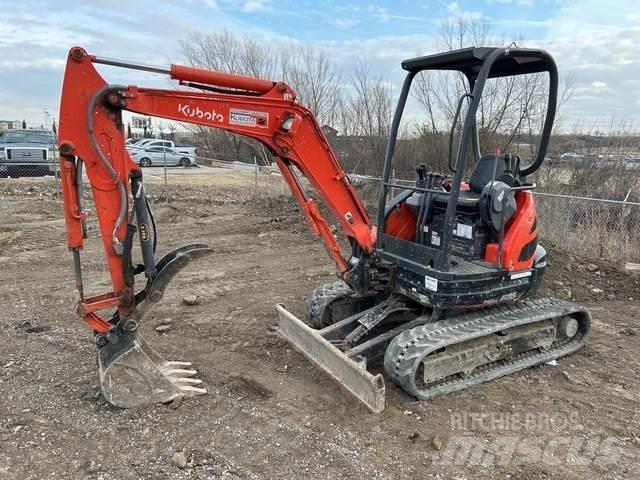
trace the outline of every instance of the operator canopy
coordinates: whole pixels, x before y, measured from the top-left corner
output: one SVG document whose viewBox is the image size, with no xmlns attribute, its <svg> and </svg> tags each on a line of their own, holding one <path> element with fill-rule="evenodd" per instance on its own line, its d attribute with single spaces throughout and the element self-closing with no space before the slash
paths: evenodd
<svg viewBox="0 0 640 480">
<path fill-rule="evenodd" d="M 424 70 L 453 70 L 462 72 L 469 78 L 476 78 L 484 62 L 490 54 L 500 48 L 484 47 L 473 47 L 409 59 L 402 61 L 402 68 L 407 71 L 415 73 Z M 503 56 L 496 60 L 489 74 L 489 78 L 544 72 L 549 70 L 550 55 L 543 50 L 536 49 L 512 48 L 513 56 Z"/>
</svg>

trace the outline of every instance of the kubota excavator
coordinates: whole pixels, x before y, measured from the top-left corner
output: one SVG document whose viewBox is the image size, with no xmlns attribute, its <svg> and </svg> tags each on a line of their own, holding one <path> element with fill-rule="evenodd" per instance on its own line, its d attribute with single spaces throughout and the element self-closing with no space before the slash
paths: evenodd
<svg viewBox="0 0 640 480">
<path fill-rule="evenodd" d="M 382 373 L 370 373 L 369 366 L 376 366 L 408 393 L 420 399 L 451 392 L 575 352 L 582 347 L 590 327 L 590 315 L 583 307 L 568 301 L 553 299 L 522 300 L 535 294 L 546 266 L 545 250 L 537 244 L 538 228 L 532 192 L 536 186 L 525 179 L 543 163 L 555 114 L 558 80 L 555 63 L 546 51 L 520 48 L 470 48 L 406 60 L 401 64 L 407 73 L 391 128 L 384 166 L 377 222 L 374 226 L 311 112 L 296 101 L 295 91 L 283 83 L 175 65 L 164 68 L 97 57 L 76 46 L 69 51 L 61 100 L 59 145 L 68 248 L 72 251 L 79 299 L 75 310 L 95 332 L 102 393 L 111 404 L 127 408 L 207 393 L 188 362 L 167 362 L 142 339 L 138 328 L 152 306 L 160 300 L 171 279 L 192 261 L 212 251 L 204 243 L 177 248 L 156 261 L 157 230 L 143 185 L 143 173 L 126 152 L 122 110 L 222 129 L 256 139 L 268 148 L 313 231 L 321 237 L 337 267 L 340 281 L 315 288 L 306 299 L 308 325 L 277 304 L 279 333 L 373 412 L 384 410 L 385 386 Z M 459 99 L 457 118 L 465 101 L 469 102 L 455 155 L 450 151 L 448 173 L 435 173 L 420 163 L 414 185 L 391 180 L 397 132 L 415 74 L 427 70 L 454 70 L 467 77 L 470 90 Z M 546 116 L 534 161 L 524 167 L 515 153 L 481 155 L 475 117 L 487 78 L 549 72 L 549 94 Z M 111 291 L 88 295 L 83 286 L 80 252 L 87 237 L 86 215 L 82 200 L 83 169 L 90 184 L 112 284 Z M 167 90 L 107 84 L 95 68 L 96 63 L 169 75 L 186 89 Z M 346 257 L 314 200 L 305 193 L 298 172 L 303 175 L 338 221 L 352 250 Z M 134 263 L 134 236 L 139 237 L 141 263 Z M 136 292 L 135 277 L 144 274 L 144 285 Z M 391 198 L 392 188 L 401 192 Z"/>
</svg>

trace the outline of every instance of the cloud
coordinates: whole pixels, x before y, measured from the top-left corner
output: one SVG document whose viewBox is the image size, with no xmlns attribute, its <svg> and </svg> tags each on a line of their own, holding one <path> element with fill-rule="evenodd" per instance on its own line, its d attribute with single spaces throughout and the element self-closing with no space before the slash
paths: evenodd
<svg viewBox="0 0 640 480">
<path fill-rule="evenodd" d="M 346 29 L 344 30 L 350 29 L 358 25 L 359 21 L 355 19 L 350 18 L 346 18 L 335 18 L 328 21 L 329 24 L 339 29 Z"/>
<path fill-rule="evenodd" d="M 370 12 L 372 17 L 376 18 L 384 22 L 384 21 L 388 21 L 390 19 L 390 15 L 387 8 L 376 5 L 369 5 L 368 7 L 368 11 Z"/>
<path fill-rule="evenodd" d="M 640 52 L 637 47 L 640 43 L 640 27 L 633 17 L 636 6 L 623 0 L 610 0 L 606 2 L 591 0 L 576 0 L 570 4 L 566 4 L 550 20 L 545 39 L 537 43 L 553 55 L 561 73 L 572 76 L 576 92 L 566 105 L 566 113 L 570 122 L 578 122 L 585 119 L 600 123 L 605 127 L 610 124 L 612 118 L 623 120 L 637 118 L 635 111 L 630 104 L 630 99 L 640 99 L 640 82 L 630 82 L 629 80 L 640 79 Z"/>
<path fill-rule="evenodd" d="M 457 1 L 455 1 L 448 3 L 442 0 L 437 0 L 448 12 L 450 16 L 448 20 L 453 18 L 457 19 L 470 20 L 475 20 L 480 19 L 486 17 L 480 12 L 463 10 Z"/>
<path fill-rule="evenodd" d="M 37 59 L 29 60 L 7 59 L 0 59 L 0 67 L 5 71 L 40 68 L 56 70 L 64 68 L 65 62 L 65 58 L 39 58 Z"/>
<path fill-rule="evenodd" d="M 613 116 L 633 117 L 640 104 L 640 17 L 634 2 L 620 0 L 551 0 L 543 13 L 518 8 L 531 0 L 512 0 L 509 8 L 487 7 L 487 1 L 473 3 L 478 12 L 467 11 L 468 1 L 440 0 L 429 12 L 429 19 L 416 15 L 425 12 L 406 2 L 387 3 L 382 6 L 365 3 L 339 3 L 330 8 L 318 3 L 284 0 L 276 4 L 266 0 L 176 0 L 167 3 L 150 0 L 131 0 L 123 12 L 120 0 L 103 0 L 98 4 L 76 0 L 47 1 L 47 15 L 33 14 L 42 9 L 42 0 L 13 1 L 11 9 L 0 9 L 0 66 L 5 74 L 0 77 L 0 117 L 17 118 L 27 117 L 27 121 L 42 122 L 42 108 L 57 111 L 63 69 L 69 47 L 78 44 L 99 55 L 161 65 L 179 61 L 181 56 L 180 41 L 186 40 L 190 33 L 227 30 L 250 36 L 273 45 L 311 45 L 325 49 L 338 64 L 348 71 L 357 55 L 366 58 L 375 72 L 398 86 L 404 74 L 400 67 L 400 60 L 419 54 L 434 53 L 438 22 L 452 18 L 481 18 L 493 24 L 493 33 L 513 36 L 522 28 L 533 36 L 525 45 L 546 48 L 556 59 L 561 73 L 573 76 L 576 93 L 565 108 L 570 120 L 583 118 L 608 119 Z M 166 88 L 171 83 L 162 76 L 101 67 L 108 81 Z"/>
<path fill-rule="evenodd" d="M 515 4 L 519 6 L 533 7 L 535 4 L 535 0 L 485 0 L 487 4 L 492 5 L 490 4 L 511 5 Z"/>
<path fill-rule="evenodd" d="M 46 14 L 38 15 L 34 13 L 42 10 L 42 0 L 23 0 L 14 3 L 10 9 L 0 9 L 0 66 L 4 74 L 0 76 L 0 118 L 26 118 L 27 122 L 42 123 L 42 109 L 46 108 L 57 116 L 63 71 L 69 48 L 76 45 L 84 46 L 90 53 L 148 64 L 167 65 L 181 58 L 180 41 L 186 40 L 191 33 L 210 29 L 213 23 L 237 32 L 260 32 L 260 28 L 252 27 L 228 15 L 219 8 L 210 8 L 215 3 L 198 0 L 177 0 L 173 2 L 157 2 L 153 0 L 131 0 L 123 12 L 120 0 L 101 0 L 100 4 L 75 0 L 59 0 L 47 3 Z M 163 76 L 106 67 L 98 67 L 108 81 L 116 83 L 137 83 L 152 87 L 166 87 L 171 83 Z"/>
<path fill-rule="evenodd" d="M 249 0 L 243 3 L 242 11 L 249 13 L 265 11 L 270 8 L 269 2 L 266 0 Z"/>
</svg>

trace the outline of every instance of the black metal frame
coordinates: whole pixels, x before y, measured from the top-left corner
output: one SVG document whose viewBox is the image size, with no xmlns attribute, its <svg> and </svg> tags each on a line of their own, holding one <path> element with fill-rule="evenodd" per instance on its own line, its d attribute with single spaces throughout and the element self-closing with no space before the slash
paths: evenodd
<svg viewBox="0 0 640 480">
<path fill-rule="evenodd" d="M 402 252 L 390 252 L 394 255 L 385 255 L 385 249 L 394 244 L 393 238 L 383 233 L 386 221 L 385 208 L 390 189 L 394 185 L 390 180 L 398 130 L 413 79 L 418 72 L 425 70 L 448 70 L 459 71 L 467 77 L 471 92 L 471 102 L 467 111 L 460 137 L 455 166 L 450 165 L 454 173 L 450 192 L 434 191 L 435 193 L 449 195 L 442 238 L 442 244 L 440 249 L 419 245 L 423 257 L 427 257 L 431 266 L 438 270 L 449 271 L 453 230 L 464 171 L 465 156 L 471 139 L 473 157 L 476 162 L 480 159 L 480 153 L 476 114 L 487 79 L 508 76 L 545 72 L 549 72 L 549 94 L 546 115 L 538 146 L 536 157 L 530 165 L 520 169 L 519 174 L 523 177 L 536 171 L 544 161 L 554 121 L 557 102 L 558 74 L 556 65 L 552 57 L 545 50 L 516 48 L 469 48 L 403 61 L 402 66 L 408 73 L 404 82 L 392 123 L 385 158 L 378 214 L 378 255 L 391 261 Z M 402 186 L 406 189 L 423 192 L 433 191 L 428 189 L 410 186 Z"/>
</svg>

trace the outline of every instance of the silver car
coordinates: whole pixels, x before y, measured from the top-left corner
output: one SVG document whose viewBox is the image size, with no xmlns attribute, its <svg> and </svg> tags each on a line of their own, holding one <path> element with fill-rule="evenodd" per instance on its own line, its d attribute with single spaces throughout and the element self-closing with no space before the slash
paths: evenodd
<svg viewBox="0 0 640 480">
<path fill-rule="evenodd" d="M 133 152 L 130 153 L 134 162 L 138 164 L 142 167 L 159 166 L 172 166 L 191 167 L 196 165 L 196 161 L 195 157 L 187 154 L 176 152 L 173 148 L 158 146 L 154 146 L 146 149 Z"/>
</svg>

